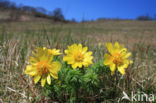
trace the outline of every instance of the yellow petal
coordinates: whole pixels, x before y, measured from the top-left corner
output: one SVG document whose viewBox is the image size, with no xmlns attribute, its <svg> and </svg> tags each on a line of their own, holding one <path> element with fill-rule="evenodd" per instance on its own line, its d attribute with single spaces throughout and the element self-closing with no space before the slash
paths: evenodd
<svg viewBox="0 0 156 103">
<path fill-rule="evenodd" d="M 79 50 L 82 50 L 82 44 L 79 44 L 78 47 Z"/>
<path fill-rule="evenodd" d="M 43 50 L 46 50 L 48 48 L 44 47 L 43 46 Z"/>
<path fill-rule="evenodd" d="M 104 65 L 108 65 L 112 64 L 112 57 L 110 55 L 106 53 L 104 56 Z"/>
<path fill-rule="evenodd" d="M 50 86 L 51 83 L 51 80 L 50 73 L 47 77 L 47 82 Z"/>
<path fill-rule="evenodd" d="M 82 50 L 83 53 L 87 52 L 88 48 L 89 47 L 84 47 Z"/>
<path fill-rule="evenodd" d="M 116 69 L 116 65 L 115 64 L 111 64 L 110 67 L 110 69 L 113 73 Z"/>
<path fill-rule="evenodd" d="M 91 56 L 90 58 L 84 60 L 82 64 L 86 67 L 88 67 L 88 65 L 93 64 Z"/>
<path fill-rule="evenodd" d="M 129 53 L 128 53 L 123 57 L 125 58 L 129 58 L 131 55 L 130 51 Z"/>
<path fill-rule="evenodd" d="M 106 43 L 106 46 L 109 52 L 112 54 L 113 50 L 113 47 L 112 43 Z"/>
<path fill-rule="evenodd" d="M 87 62 L 83 62 L 84 67 L 88 67 L 89 63 Z"/>
<path fill-rule="evenodd" d="M 33 56 L 37 57 L 37 55 L 33 50 L 32 52 Z"/>
<path fill-rule="evenodd" d="M 64 54 L 68 54 L 68 50 L 63 51 L 66 53 Z"/>
<path fill-rule="evenodd" d="M 130 60 L 130 64 L 134 63 L 132 62 L 134 61 Z"/>
<path fill-rule="evenodd" d="M 29 58 L 29 62 L 34 63 L 39 61 L 37 58 L 31 57 Z"/>
<path fill-rule="evenodd" d="M 63 61 L 73 61 L 74 58 L 70 56 L 64 56 L 63 59 Z"/>
<path fill-rule="evenodd" d="M 67 61 L 69 62 L 66 64 L 73 64 L 74 62 L 74 60 L 72 59 Z"/>
<path fill-rule="evenodd" d="M 116 49 L 120 49 L 120 46 L 118 42 L 115 42 L 114 48 L 115 47 Z"/>
<path fill-rule="evenodd" d="M 56 48 L 52 49 L 53 50 L 49 49 L 48 51 L 53 55 L 60 55 L 61 54 L 59 49 L 54 49 Z"/>
<path fill-rule="evenodd" d="M 63 61 L 67 61 L 68 59 L 67 55 L 66 57 L 65 55 L 63 58 Z"/>
<path fill-rule="evenodd" d="M 58 71 L 59 71 L 61 67 L 61 63 L 57 61 L 56 61 L 52 63 L 52 66 L 50 70 L 49 68 L 50 72 L 50 75 L 55 79 L 59 78 L 58 77 Z"/>
<path fill-rule="evenodd" d="M 59 71 L 61 67 L 61 63 L 57 61 L 56 61 L 52 63 L 52 67 L 54 71 L 58 72 Z"/>
<path fill-rule="evenodd" d="M 126 59 L 124 61 L 124 68 L 127 68 L 129 64 L 132 64 L 133 62 L 133 61 Z"/>
<path fill-rule="evenodd" d="M 29 65 L 26 67 L 25 74 L 31 75 L 29 76 L 34 76 L 38 73 L 37 70 L 30 65 Z"/>
<path fill-rule="evenodd" d="M 41 80 L 41 85 L 43 88 L 46 82 L 46 77 L 44 75 Z"/>
<path fill-rule="evenodd" d="M 40 80 L 41 76 L 42 75 L 36 75 L 34 78 L 35 85 L 39 80 Z"/>
<path fill-rule="evenodd" d="M 85 56 L 89 56 L 92 55 L 92 52 L 90 51 L 86 53 Z"/>
<path fill-rule="evenodd" d="M 49 74 L 55 79 L 58 79 L 58 74 L 52 73 Z"/>
<path fill-rule="evenodd" d="M 74 63 L 73 65 L 72 63 L 72 68 L 75 69 L 76 69 L 78 65 L 76 64 L 78 63 Z"/>
<path fill-rule="evenodd" d="M 78 67 L 81 68 L 82 68 L 82 63 L 78 63 Z"/>
<path fill-rule="evenodd" d="M 123 76 L 125 73 L 125 67 L 123 66 L 120 66 L 119 65 L 118 70 Z"/>
<path fill-rule="evenodd" d="M 121 53 L 123 56 L 127 54 L 127 48 L 124 48 L 120 49 L 116 49 L 120 52 L 118 53 Z"/>
</svg>

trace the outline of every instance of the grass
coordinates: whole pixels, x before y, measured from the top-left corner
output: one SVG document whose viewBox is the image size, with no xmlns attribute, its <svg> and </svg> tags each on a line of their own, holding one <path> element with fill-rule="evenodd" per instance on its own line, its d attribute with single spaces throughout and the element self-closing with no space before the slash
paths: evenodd
<svg viewBox="0 0 156 103">
<path fill-rule="evenodd" d="M 23 73 L 28 62 L 28 58 L 31 54 L 31 51 L 37 46 L 45 46 L 49 48 L 53 48 L 55 47 L 61 49 L 62 53 L 67 46 L 75 43 L 81 43 L 84 45 L 89 47 L 89 50 L 92 50 L 94 54 L 94 62 L 98 61 L 98 60 L 103 58 L 104 53 L 106 53 L 105 43 L 118 41 L 124 44 L 132 54 L 132 58 L 131 58 L 134 62 L 132 66 L 128 68 L 127 72 L 128 78 L 118 87 L 127 92 L 130 92 L 131 90 L 138 91 L 143 91 L 147 93 L 156 93 L 156 47 L 156 41 L 155 43 L 156 35 L 156 21 L 127 21 L 129 20 L 113 21 L 106 21 L 100 22 L 78 23 L 70 23 L 66 24 L 58 23 L 53 23 L 49 21 L 19 22 L 12 22 L 6 23 L 4 22 L 0 24 L 0 101 L 3 102 L 15 103 L 18 102 L 52 102 L 49 97 L 44 97 L 42 87 L 34 85 L 31 78 Z M 115 101 L 110 96 L 110 99 L 106 99 L 106 102 L 110 102 Z M 129 89 L 127 89 L 126 82 L 130 82 Z M 120 98 L 122 94 L 121 95 L 115 98 Z"/>
</svg>

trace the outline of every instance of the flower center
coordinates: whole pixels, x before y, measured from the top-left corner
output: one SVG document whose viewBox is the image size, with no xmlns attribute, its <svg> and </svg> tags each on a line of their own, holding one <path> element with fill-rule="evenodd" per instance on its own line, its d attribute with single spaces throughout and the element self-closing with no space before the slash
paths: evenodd
<svg viewBox="0 0 156 103">
<path fill-rule="evenodd" d="M 119 66 L 122 65 L 123 61 L 122 57 L 120 53 L 114 53 L 113 56 L 113 63 Z"/>
<path fill-rule="evenodd" d="M 83 54 L 80 52 L 75 52 L 74 57 L 75 61 L 80 62 L 82 62 L 84 58 Z"/>
<path fill-rule="evenodd" d="M 49 72 L 48 66 L 49 67 L 47 63 L 43 61 L 40 61 L 37 65 L 37 69 L 40 74 L 43 75 L 47 75 Z"/>
</svg>

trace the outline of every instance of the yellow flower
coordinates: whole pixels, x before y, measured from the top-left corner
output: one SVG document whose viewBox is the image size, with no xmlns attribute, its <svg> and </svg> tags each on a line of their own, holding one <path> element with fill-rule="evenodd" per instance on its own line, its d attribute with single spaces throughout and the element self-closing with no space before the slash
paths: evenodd
<svg viewBox="0 0 156 103">
<path fill-rule="evenodd" d="M 60 55 L 61 55 L 60 50 L 58 49 L 53 48 L 55 49 L 48 49 L 48 52 L 55 56 Z"/>
<path fill-rule="evenodd" d="M 61 63 L 57 61 L 53 61 L 55 62 L 51 61 L 53 60 L 53 58 L 52 54 L 48 52 L 48 49 L 44 47 L 45 48 L 40 48 L 38 47 L 34 50 L 36 51 L 31 53 L 33 53 L 33 57 L 30 57 L 29 61 L 30 63 L 30 65 L 27 65 L 25 72 L 25 74 L 27 74 L 35 78 L 34 79 L 35 85 L 41 78 L 41 85 L 43 88 L 44 84 L 45 86 L 46 80 L 47 82 L 50 86 L 51 82 L 51 76 L 55 79 L 59 78 L 58 77 L 58 72 L 61 67 Z"/>
<path fill-rule="evenodd" d="M 106 46 L 109 52 L 109 55 L 107 52 L 104 56 L 104 65 L 109 66 L 110 66 L 111 74 L 113 75 L 116 69 L 117 68 L 119 72 L 123 75 L 125 74 L 125 70 L 128 66 L 128 65 L 132 63 L 132 61 L 128 59 L 131 55 L 131 54 L 129 51 L 127 54 L 127 50 L 126 47 L 125 49 L 123 45 L 119 45 L 119 44 L 117 41 L 113 47 L 112 43 L 107 43 Z"/>
<path fill-rule="evenodd" d="M 67 61 L 68 64 L 71 64 L 73 69 L 78 68 L 76 67 L 82 68 L 82 66 L 87 67 L 91 64 L 92 64 L 93 55 L 92 57 L 91 54 L 92 56 L 92 52 L 87 52 L 88 47 L 87 49 L 87 47 L 82 47 L 82 45 L 80 44 L 76 45 L 78 44 L 74 44 L 70 46 L 69 45 L 67 50 L 65 50 L 66 57 L 65 55 L 63 58 L 64 61 Z"/>
</svg>

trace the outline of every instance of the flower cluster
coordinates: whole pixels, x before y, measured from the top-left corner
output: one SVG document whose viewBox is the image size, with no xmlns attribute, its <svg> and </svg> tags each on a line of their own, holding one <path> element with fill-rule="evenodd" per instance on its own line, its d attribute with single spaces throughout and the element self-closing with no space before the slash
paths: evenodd
<svg viewBox="0 0 156 103">
<path fill-rule="evenodd" d="M 52 80 L 58 79 L 58 73 L 60 69 L 64 69 L 62 68 L 61 67 L 61 62 L 57 59 L 53 59 L 56 57 L 60 55 L 61 55 L 60 50 L 55 49 L 48 49 L 45 47 L 42 48 L 38 47 L 32 52 L 33 56 L 31 58 L 30 56 L 29 62 L 30 64 L 26 66 L 25 74 L 27 74 L 34 78 L 34 82 L 37 83 L 41 80 L 41 85 L 42 87 L 45 86 L 46 82 L 50 85 Z M 109 53 L 106 53 L 104 56 L 104 60 L 103 64 L 110 67 L 111 75 L 112 75 L 115 73 L 116 69 L 123 75 L 125 74 L 125 69 L 128 68 L 129 64 L 133 63 L 132 62 L 132 61 L 128 59 L 131 55 L 131 53 L 129 52 L 127 52 L 127 50 L 123 45 L 119 45 L 119 43 L 117 42 L 115 42 L 114 47 L 112 43 L 106 43 L 106 47 L 107 47 Z M 74 70 L 78 68 L 86 68 L 92 64 L 93 64 L 93 59 L 92 52 L 90 51 L 88 51 L 88 47 L 84 47 L 80 44 L 74 44 L 70 46 L 67 47 L 69 48 L 64 51 L 65 53 L 65 57 L 64 55 L 63 60 L 67 65 L 72 67 L 73 69 Z"/>
<path fill-rule="evenodd" d="M 132 61 L 127 58 L 130 57 L 131 53 L 129 51 L 127 54 L 127 50 L 126 47 L 125 49 L 123 45 L 119 45 L 118 41 L 117 43 L 116 41 L 114 46 L 113 47 L 112 43 L 107 43 L 106 46 L 109 52 L 109 55 L 107 52 L 104 56 L 104 60 L 105 59 L 104 63 L 107 67 L 107 64 L 110 68 L 112 76 L 113 75 L 116 69 L 117 68 L 120 73 L 124 75 L 125 73 L 125 68 L 127 68 L 130 63 L 131 65 Z"/>
<path fill-rule="evenodd" d="M 92 61 L 93 57 L 92 55 L 91 57 L 92 53 L 91 51 L 87 52 L 88 47 L 87 49 L 87 47 L 82 47 L 82 46 L 80 43 L 79 45 L 73 44 L 72 46 L 68 46 L 68 49 L 66 50 L 65 51 L 66 56 L 64 56 L 63 60 L 67 62 L 69 64 L 71 64 L 73 69 L 77 68 L 77 67 L 81 68 L 84 67 L 82 66 L 87 67 L 91 64 L 92 64 Z"/>
<path fill-rule="evenodd" d="M 33 53 L 32 51 L 33 56 L 29 58 L 30 65 L 27 65 L 25 72 L 25 74 L 27 74 L 34 77 L 34 82 L 37 83 L 41 78 L 41 84 L 42 88 L 45 84 L 46 82 L 46 80 L 49 85 L 51 84 L 51 77 L 54 77 L 52 78 L 57 79 L 58 77 L 58 71 L 59 71 L 61 67 L 61 63 L 58 61 L 53 61 L 54 56 L 60 54 L 58 50 L 54 49 L 52 50 L 45 48 L 47 47 L 41 48 L 37 47 Z"/>
</svg>

